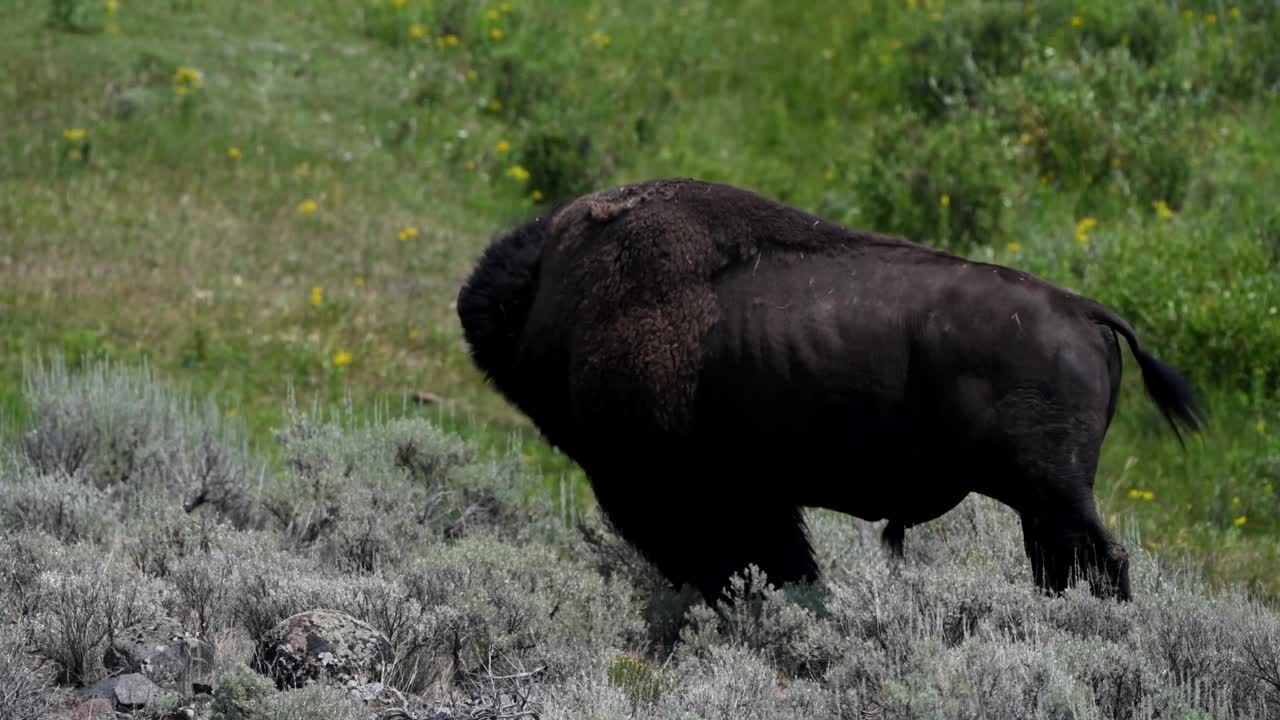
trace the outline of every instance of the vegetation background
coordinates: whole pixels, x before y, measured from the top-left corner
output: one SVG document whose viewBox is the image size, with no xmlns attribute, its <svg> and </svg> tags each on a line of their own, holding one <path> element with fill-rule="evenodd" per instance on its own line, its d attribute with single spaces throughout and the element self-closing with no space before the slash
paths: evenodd
<svg viewBox="0 0 1280 720">
<path fill-rule="evenodd" d="M 1036 3 L 966 0 L 777 3 L 401 0 L 164 0 L 27 0 L 0 7 L 0 400 L 14 460 L 1 485 L 6 532 L 34 533 L 82 559 L 146 531 L 145 512 L 192 499 L 183 481 L 135 480 L 103 446 L 121 427 L 179 457 L 195 447 L 177 417 L 217 431 L 238 460 L 222 495 L 188 517 L 227 522 L 305 568 L 352 518 L 396 517 L 370 483 L 301 481 L 289 470 L 291 407 L 344 408 L 338 435 L 414 421 L 418 433 L 458 432 L 475 448 L 454 453 L 513 453 L 485 494 L 519 490 L 493 542 L 591 517 L 590 492 L 577 471 L 479 379 L 466 357 L 452 303 L 458 286 L 492 233 L 548 204 L 597 187 L 662 175 L 691 175 L 745 186 L 850 225 L 896 233 L 968 256 L 1024 268 L 1109 303 L 1136 326 L 1145 345 L 1189 374 L 1211 416 L 1210 430 L 1180 448 L 1142 393 L 1130 360 L 1118 417 L 1106 443 L 1096 491 L 1105 516 L 1143 550 L 1216 588 L 1240 587 L 1273 602 L 1280 588 L 1280 209 L 1273 200 L 1280 176 L 1280 6 L 1270 0 L 1049 0 Z M 345 570 L 388 575 L 397 583 L 428 532 L 420 527 Z M 745 656 L 706 656 L 681 672 L 718 679 L 715 662 L 795 678 L 765 646 L 744 650 Z M 30 438 L 43 428 L 104 465 L 81 468 Z M 181 386 L 217 409 L 168 398 L 154 383 Z M 863 675 L 916 691 L 901 663 L 891 673 Z M 546 552 L 583 554 L 581 540 L 558 538 Z M 55 494 L 83 510 L 36 513 Z M 216 629 L 252 634 L 256 627 L 228 617 Z M 170 571 L 130 568 L 163 584 Z M 1009 538 L 970 533 L 979 546 Z M 812 677 L 827 692 L 831 667 Z M 71 366 L 41 364 L 55 351 Z M 635 620 L 654 631 L 653 613 Z M 662 662 L 661 641 L 646 656 Z"/>
</svg>

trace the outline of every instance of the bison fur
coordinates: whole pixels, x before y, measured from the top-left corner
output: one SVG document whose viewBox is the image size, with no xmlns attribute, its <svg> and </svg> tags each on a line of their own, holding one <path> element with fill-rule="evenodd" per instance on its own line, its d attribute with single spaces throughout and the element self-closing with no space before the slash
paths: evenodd
<svg viewBox="0 0 1280 720">
<path fill-rule="evenodd" d="M 1130 598 L 1127 552 L 1107 532 L 1094 505 L 1093 486 L 1101 445 L 1115 411 L 1121 376 L 1120 338 L 1131 348 L 1150 396 L 1173 428 L 1199 429 L 1203 419 L 1187 380 L 1141 347 L 1131 325 L 1100 303 L 1015 269 L 964 259 L 897 237 L 847 228 L 743 189 L 692 179 L 661 179 L 600 191 L 572 200 L 493 240 L 458 295 L 457 309 L 472 359 L 498 390 L 585 471 L 609 522 L 673 583 L 689 583 L 713 599 L 731 575 L 753 563 L 777 583 L 814 580 L 818 572 L 801 511 L 818 506 L 886 524 L 884 540 L 900 553 L 906 528 L 940 517 L 973 492 L 995 498 L 1019 513 L 1032 574 L 1042 589 L 1060 592 L 1080 576 L 1098 596 Z"/>
</svg>

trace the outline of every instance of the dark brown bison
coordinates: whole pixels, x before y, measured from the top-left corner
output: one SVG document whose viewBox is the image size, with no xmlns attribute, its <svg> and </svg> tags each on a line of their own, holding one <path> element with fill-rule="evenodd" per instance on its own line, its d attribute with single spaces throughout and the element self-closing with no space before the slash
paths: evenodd
<svg viewBox="0 0 1280 720">
<path fill-rule="evenodd" d="M 1096 595 L 1130 597 L 1127 552 L 1109 536 L 1096 510 L 1092 491 L 1101 443 L 1113 416 L 1121 380 L 1120 336 L 1130 345 L 1149 393 L 1172 426 L 1197 429 L 1202 416 L 1186 380 L 1141 348 L 1131 327 L 1106 306 L 1022 272 L 946 254 L 897 237 L 853 230 L 738 188 L 690 179 L 664 179 L 597 192 L 569 202 L 493 241 L 461 290 L 456 304 L 472 359 L 506 398 L 531 418 L 544 435 L 583 468 L 610 523 L 675 584 L 687 582 L 714 598 L 730 575 L 754 563 L 776 582 L 811 580 L 818 574 L 801 512 L 807 506 L 828 508 L 872 521 L 887 519 L 884 539 L 900 553 L 904 529 L 943 515 L 973 491 L 994 498 L 1019 512 L 1034 578 L 1046 590 L 1062 591 L 1080 569 Z"/>
</svg>

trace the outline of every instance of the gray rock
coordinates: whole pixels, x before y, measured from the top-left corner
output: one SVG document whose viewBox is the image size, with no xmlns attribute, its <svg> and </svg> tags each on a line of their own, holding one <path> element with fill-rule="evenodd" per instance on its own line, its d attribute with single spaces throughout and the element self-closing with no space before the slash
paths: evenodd
<svg viewBox="0 0 1280 720">
<path fill-rule="evenodd" d="M 119 634 L 104 655 L 104 665 L 110 671 L 121 674 L 136 673 L 142 674 L 162 689 L 172 690 L 184 697 L 192 695 L 194 683 L 210 684 L 214 661 L 214 650 L 212 645 L 188 632 L 177 622 L 167 619 L 159 621 L 132 626 Z"/>
<path fill-rule="evenodd" d="M 131 673 L 117 677 L 114 691 L 116 704 L 123 710 L 139 709 L 144 707 L 152 701 L 161 691 L 159 687 L 144 675 L 137 673 Z"/>
<path fill-rule="evenodd" d="M 393 659 L 391 644 L 385 635 L 365 623 L 338 611 L 319 609 L 300 613 L 284 620 L 259 640 L 255 655 L 255 669 L 273 680 L 280 689 L 303 687 L 311 682 L 349 688 L 372 684 L 382 678 Z"/>
<path fill-rule="evenodd" d="M 115 687 L 118 681 L 117 677 L 108 677 L 97 682 L 89 686 L 76 691 L 78 696 L 82 699 L 88 701 L 95 699 L 106 699 L 114 703 L 115 695 Z"/>
</svg>

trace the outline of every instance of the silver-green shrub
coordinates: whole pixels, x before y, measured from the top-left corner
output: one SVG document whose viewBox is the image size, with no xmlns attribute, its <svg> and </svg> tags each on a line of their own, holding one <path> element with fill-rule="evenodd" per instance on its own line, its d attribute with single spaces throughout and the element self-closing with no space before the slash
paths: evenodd
<svg viewBox="0 0 1280 720">
<path fill-rule="evenodd" d="M 30 424 L 22 436 L 23 455 L 42 474 L 82 478 L 126 507 L 165 497 L 188 513 L 207 506 L 239 526 L 252 520 L 252 489 L 260 479 L 261 467 L 249 459 L 242 442 L 237 442 L 212 405 L 199 407 L 156 380 L 150 369 L 126 370 L 98 362 L 74 373 L 58 358 L 27 369 L 24 390 L 31 412 Z"/>
</svg>

